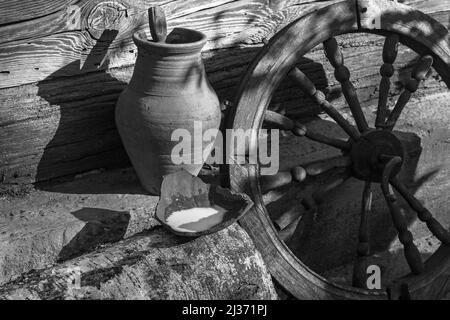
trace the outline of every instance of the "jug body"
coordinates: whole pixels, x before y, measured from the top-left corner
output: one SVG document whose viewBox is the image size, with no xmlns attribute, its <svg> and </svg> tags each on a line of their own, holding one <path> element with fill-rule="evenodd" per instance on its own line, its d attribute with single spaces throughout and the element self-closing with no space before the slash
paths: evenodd
<svg viewBox="0 0 450 320">
<path fill-rule="evenodd" d="M 138 55 L 131 81 L 119 98 L 116 109 L 116 125 L 128 155 L 143 187 L 152 194 L 159 194 L 163 176 L 183 168 L 192 174 L 197 175 L 203 164 L 203 155 L 208 155 L 213 146 L 213 141 L 203 141 L 202 136 L 207 129 L 219 129 L 221 115 L 219 101 L 207 78 L 201 56 L 201 50 L 207 39 L 202 33 L 187 29 L 176 28 L 173 32 L 173 43 L 159 43 L 148 41 L 144 35 L 137 33 L 132 37 L 138 48 Z M 183 148 L 182 159 L 190 159 L 181 164 L 173 161 L 173 149 L 182 142 L 190 149 Z M 177 130 L 191 141 L 173 140 L 172 134 Z M 200 125 L 201 134 L 198 133 Z"/>
</svg>

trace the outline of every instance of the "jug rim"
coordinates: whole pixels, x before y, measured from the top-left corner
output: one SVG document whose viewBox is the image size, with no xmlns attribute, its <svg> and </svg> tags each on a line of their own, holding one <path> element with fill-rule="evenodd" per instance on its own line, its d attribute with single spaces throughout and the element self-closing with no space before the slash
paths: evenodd
<svg viewBox="0 0 450 320">
<path fill-rule="evenodd" d="M 141 31 L 138 31 L 133 34 L 133 40 L 138 48 L 148 49 L 152 52 L 156 52 L 168 54 L 187 53 L 195 52 L 201 50 L 205 44 L 207 40 L 207 36 L 202 32 L 190 29 L 177 27 L 178 28 L 174 28 L 167 38 L 170 39 L 171 36 L 176 36 L 187 39 L 190 37 L 194 39 L 193 41 L 179 42 L 174 43 L 162 42 L 156 42 L 148 39 L 145 33 Z"/>
</svg>

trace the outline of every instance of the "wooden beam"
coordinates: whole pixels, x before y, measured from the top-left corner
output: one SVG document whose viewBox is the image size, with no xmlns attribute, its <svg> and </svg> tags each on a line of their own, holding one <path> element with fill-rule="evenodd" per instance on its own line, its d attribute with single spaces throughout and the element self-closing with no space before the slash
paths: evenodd
<svg viewBox="0 0 450 320">
<path fill-rule="evenodd" d="M 159 226 L 145 233 L 100 249 L 95 252 L 37 271 L 31 271 L 0 287 L 0 299 L 40 299 L 44 300 L 55 299 L 136 299 L 140 300 L 177 299 L 183 300 L 200 299 L 243 299 L 277 299 L 277 295 L 270 275 L 260 255 L 254 246 L 250 237 L 237 223 L 229 227 L 213 234 L 193 239 L 177 237 Z M 88 233 L 83 228 L 78 234 Z M 70 286 L 74 281 L 76 286 Z"/>
</svg>

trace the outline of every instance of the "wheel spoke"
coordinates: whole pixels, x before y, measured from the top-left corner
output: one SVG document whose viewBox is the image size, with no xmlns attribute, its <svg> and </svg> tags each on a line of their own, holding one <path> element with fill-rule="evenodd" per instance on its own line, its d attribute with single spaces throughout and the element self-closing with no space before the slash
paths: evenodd
<svg viewBox="0 0 450 320">
<path fill-rule="evenodd" d="M 283 241 L 290 247 L 295 243 L 296 244 L 300 242 L 299 240 L 305 235 L 305 229 L 310 229 L 312 223 L 316 214 L 317 208 L 315 205 L 311 205 L 309 200 L 303 198 L 301 202 L 302 202 L 302 206 L 296 210 L 299 216 L 293 220 L 290 224 L 280 231 L 278 233 L 279 238 Z"/>
<path fill-rule="evenodd" d="M 419 85 L 421 81 L 425 79 L 430 70 L 433 63 L 433 58 L 429 55 L 421 58 L 413 70 L 411 79 L 408 80 L 405 85 L 405 88 L 399 98 L 394 108 L 390 114 L 385 124 L 385 130 L 392 130 L 394 127 L 404 108 L 409 101 L 413 93 L 417 90 Z"/>
<path fill-rule="evenodd" d="M 280 199 L 287 194 L 289 190 L 269 190 L 271 191 L 262 194 L 262 198 L 263 202 L 266 207 L 272 203 Z"/>
<path fill-rule="evenodd" d="M 361 213 L 359 230 L 358 237 L 357 255 L 353 270 L 353 277 L 352 282 L 353 286 L 361 288 L 366 288 L 366 282 L 367 276 L 365 264 L 366 258 L 370 253 L 368 221 L 371 210 L 372 202 L 372 198 L 371 183 L 366 181 L 362 197 Z"/>
<path fill-rule="evenodd" d="M 312 198 L 307 197 L 301 200 L 302 206 L 302 214 L 298 221 L 295 221 L 295 228 L 293 231 L 285 241 L 285 242 L 292 252 L 298 256 L 298 250 L 302 243 L 308 238 L 318 214 L 318 208 L 315 202 Z"/>
<path fill-rule="evenodd" d="M 275 112 L 267 110 L 265 114 L 265 121 L 271 124 L 272 126 L 283 130 L 292 131 L 292 133 L 298 136 L 304 136 L 312 140 L 343 150 L 350 150 L 350 145 L 348 141 L 328 137 L 312 130 L 304 125 L 285 116 Z"/>
<path fill-rule="evenodd" d="M 350 72 L 348 68 L 344 65 L 344 58 L 335 38 L 330 38 L 324 42 L 325 53 L 328 59 L 335 69 L 335 78 L 339 81 L 341 85 L 342 91 L 349 106 L 356 124 L 360 132 L 364 132 L 368 130 L 369 127 L 366 120 L 354 87 L 350 80 Z"/>
<path fill-rule="evenodd" d="M 390 86 L 391 84 L 390 79 L 394 73 L 394 69 L 393 64 L 397 56 L 398 50 L 398 45 L 399 39 L 398 35 L 394 34 L 387 37 L 384 44 L 383 51 L 383 61 L 384 63 L 380 69 L 380 74 L 382 77 L 379 88 L 379 96 L 377 114 L 375 122 L 375 126 L 378 128 L 382 128 L 386 120 L 387 111 L 387 102 Z"/>
<path fill-rule="evenodd" d="M 382 191 L 388 205 L 394 225 L 398 233 L 398 237 L 404 248 L 404 252 L 406 260 L 411 270 L 415 274 L 419 274 L 423 272 L 424 266 L 418 249 L 414 243 L 412 234 L 408 229 L 406 221 L 404 217 L 404 210 L 398 205 L 396 196 L 390 189 L 389 181 L 393 169 L 397 166 L 401 164 L 402 160 L 400 157 L 393 157 L 386 165 L 383 171 L 381 185 Z"/>
<path fill-rule="evenodd" d="M 298 207 L 294 206 L 295 207 L 292 207 L 287 211 L 281 214 L 278 218 L 274 220 L 274 223 L 277 229 L 281 231 L 287 228 L 291 225 L 296 222 L 296 221 L 303 213 Z"/>
<path fill-rule="evenodd" d="M 279 113 L 270 110 L 266 110 L 264 117 L 264 121 L 269 123 L 270 125 L 274 127 L 282 130 L 291 131 L 293 130 L 295 126 L 295 122 L 289 118 Z"/>
<path fill-rule="evenodd" d="M 411 194 L 404 184 L 400 182 L 397 178 L 392 178 L 391 181 L 392 186 L 399 192 L 413 210 L 417 212 L 419 219 L 426 224 L 431 233 L 440 241 L 445 244 L 450 244 L 450 234 L 432 215 L 429 210 L 424 207 L 420 201 Z"/>
<path fill-rule="evenodd" d="M 260 175 L 260 183 L 262 192 L 265 193 L 273 189 L 279 188 L 284 186 L 294 181 L 299 181 L 297 182 L 303 181 L 306 177 L 305 170 L 301 167 L 295 167 L 290 171 L 280 171 L 273 175 Z"/>
<path fill-rule="evenodd" d="M 320 106 L 322 110 L 330 116 L 350 137 L 351 139 L 356 140 L 358 139 L 360 135 L 358 131 L 326 100 L 325 94 L 321 91 L 316 89 L 315 85 L 312 82 L 302 71 L 297 68 L 293 68 L 289 73 L 289 76 L 298 84 L 302 91 L 311 96 L 316 103 Z"/>
<path fill-rule="evenodd" d="M 303 216 L 299 216 L 291 223 L 283 229 L 279 231 L 278 235 L 281 240 L 285 242 L 289 241 L 292 236 L 295 232 L 300 221 L 301 221 L 302 217 Z"/>
<path fill-rule="evenodd" d="M 325 144 L 342 150 L 348 151 L 351 147 L 349 142 L 344 140 L 331 138 L 316 132 L 310 129 L 306 129 L 306 126 L 305 129 L 305 137 L 309 138 L 311 140 Z"/>
<path fill-rule="evenodd" d="M 313 176 L 318 175 L 335 168 L 345 167 L 349 167 L 351 165 L 351 161 L 350 157 L 346 156 L 338 156 L 331 158 L 322 160 L 309 164 L 305 166 L 306 173 L 311 176 Z"/>
<path fill-rule="evenodd" d="M 292 176 L 290 172 L 288 171 L 281 171 L 273 175 L 262 175 L 260 178 L 260 183 L 263 194 L 264 193 L 273 189 L 275 189 L 286 185 L 292 182 Z"/>
<path fill-rule="evenodd" d="M 416 90 L 412 87 L 408 87 L 409 89 L 405 88 L 399 97 L 395 106 L 391 113 L 390 113 L 387 121 L 384 127 L 385 130 L 392 130 L 394 127 L 403 109 L 409 101 L 412 95 L 412 93 Z M 416 81 L 412 80 L 409 83 L 413 84 Z"/>
<path fill-rule="evenodd" d="M 295 166 L 295 167 L 291 169 L 291 173 L 293 180 L 297 182 L 301 182 L 306 179 L 306 175 L 307 175 L 306 171 L 303 167 L 299 166 Z"/>
</svg>

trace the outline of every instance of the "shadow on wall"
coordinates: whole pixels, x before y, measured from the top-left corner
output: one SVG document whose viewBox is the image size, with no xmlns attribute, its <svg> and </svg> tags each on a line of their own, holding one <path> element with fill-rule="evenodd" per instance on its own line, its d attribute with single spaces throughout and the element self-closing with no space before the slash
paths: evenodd
<svg viewBox="0 0 450 320">
<path fill-rule="evenodd" d="M 37 168 L 36 181 L 45 181 L 63 176 L 70 172 L 75 173 L 111 166 L 129 166 L 128 160 L 115 127 L 114 116 L 115 105 L 118 94 L 122 91 L 126 84 L 109 75 L 105 70 L 94 72 L 88 75 L 73 76 L 69 79 L 64 77 L 80 69 L 81 61 L 75 61 L 53 73 L 38 84 L 38 95 L 52 105 L 59 106 L 60 116 L 53 138 L 45 147 Z M 105 30 L 81 66 L 81 73 L 85 69 L 90 70 L 100 68 L 110 45 L 117 35 L 118 30 Z M 46 189 L 45 185 L 37 183 L 35 187 Z M 50 127 L 56 123 L 50 123 Z M 59 78 L 55 82 L 54 78 Z"/>
</svg>

